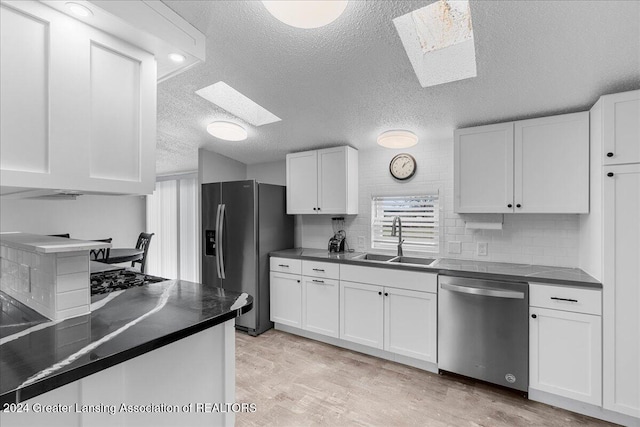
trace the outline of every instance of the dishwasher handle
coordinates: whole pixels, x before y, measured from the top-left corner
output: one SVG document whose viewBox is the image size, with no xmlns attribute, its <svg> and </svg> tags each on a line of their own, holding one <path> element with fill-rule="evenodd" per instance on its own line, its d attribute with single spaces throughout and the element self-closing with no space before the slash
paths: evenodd
<svg viewBox="0 0 640 427">
<path fill-rule="evenodd" d="M 463 286 L 445 283 L 441 283 L 441 288 L 450 291 L 470 294 L 484 296 L 501 298 L 518 299 L 524 299 L 526 295 L 522 292 L 498 289 Z"/>
</svg>

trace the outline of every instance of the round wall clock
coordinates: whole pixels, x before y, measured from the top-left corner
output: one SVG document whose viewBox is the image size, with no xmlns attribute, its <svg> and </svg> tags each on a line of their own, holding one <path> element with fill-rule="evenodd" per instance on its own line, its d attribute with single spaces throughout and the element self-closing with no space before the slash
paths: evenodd
<svg viewBox="0 0 640 427">
<path fill-rule="evenodd" d="M 414 157 L 409 154 L 402 153 L 395 156 L 391 161 L 389 167 L 390 172 L 393 177 L 399 180 L 407 180 L 415 174 L 417 167 L 416 161 Z"/>
</svg>

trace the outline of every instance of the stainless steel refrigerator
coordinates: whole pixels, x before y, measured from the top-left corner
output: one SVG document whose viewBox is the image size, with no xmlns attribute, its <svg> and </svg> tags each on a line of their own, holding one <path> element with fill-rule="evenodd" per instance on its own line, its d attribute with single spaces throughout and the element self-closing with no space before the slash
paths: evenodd
<svg viewBox="0 0 640 427">
<path fill-rule="evenodd" d="M 246 292 L 254 298 L 254 305 L 251 311 L 236 319 L 236 327 L 255 336 L 273 327 L 269 311 L 269 252 L 293 247 L 294 242 L 293 231 L 293 216 L 286 215 L 286 187 L 259 183 L 253 180 L 205 184 L 202 185 L 202 230 L 202 283 L 238 292 Z"/>
</svg>

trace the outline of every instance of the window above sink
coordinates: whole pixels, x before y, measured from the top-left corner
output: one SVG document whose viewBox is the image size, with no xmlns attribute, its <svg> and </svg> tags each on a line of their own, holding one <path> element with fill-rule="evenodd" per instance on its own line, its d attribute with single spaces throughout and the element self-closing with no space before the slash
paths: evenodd
<svg viewBox="0 0 640 427">
<path fill-rule="evenodd" d="M 392 233 L 392 225 L 394 217 L 399 217 L 401 221 L 401 232 L 404 242 L 402 246 L 406 250 L 415 252 L 438 253 L 440 238 L 439 215 L 439 195 L 437 192 L 419 195 L 399 196 L 371 196 L 371 246 L 375 249 L 388 249 L 395 250 L 399 242 L 399 236 Z M 377 254 L 366 254 L 372 256 Z"/>
</svg>

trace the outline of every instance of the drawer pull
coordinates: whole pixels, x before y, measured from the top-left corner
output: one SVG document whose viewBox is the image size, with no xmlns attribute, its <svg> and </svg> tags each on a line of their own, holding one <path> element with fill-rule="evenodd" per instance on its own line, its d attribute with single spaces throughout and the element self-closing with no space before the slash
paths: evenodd
<svg viewBox="0 0 640 427">
<path fill-rule="evenodd" d="M 322 269 L 313 268 L 313 271 L 323 272 L 326 270 Z"/>
<path fill-rule="evenodd" d="M 555 297 L 550 297 L 550 299 L 555 300 L 561 301 L 574 302 L 578 303 L 578 300 L 574 299 L 563 298 Z"/>
<path fill-rule="evenodd" d="M 321 280 L 319 280 L 313 279 L 312 281 L 316 283 L 320 283 L 324 284 L 325 282 Z"/>
<path fill-rule="evenodd" d="M 277 266 L 282 267 L 289 268 L 289 265 L 280 264 Z"/>
</svg>

